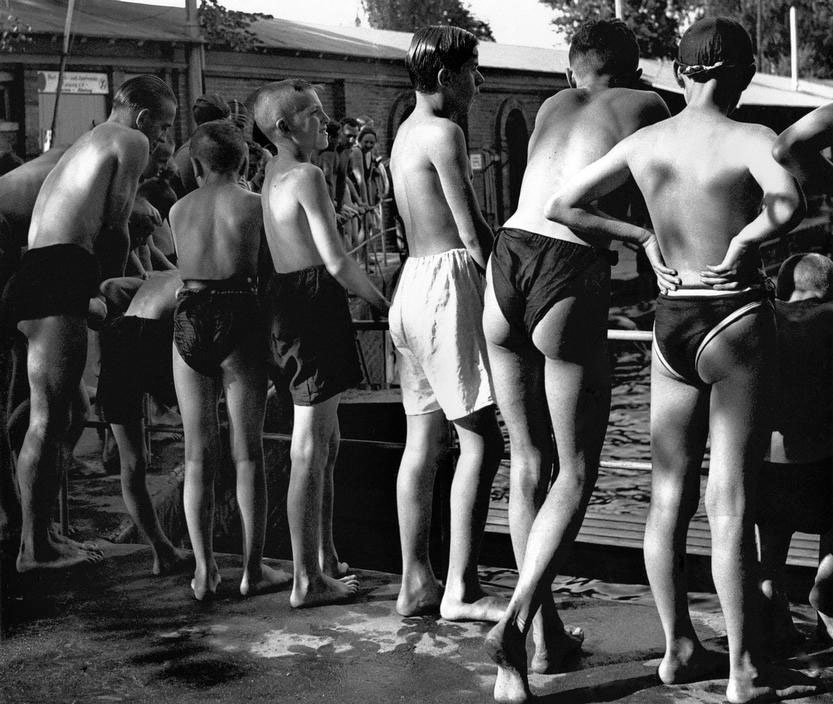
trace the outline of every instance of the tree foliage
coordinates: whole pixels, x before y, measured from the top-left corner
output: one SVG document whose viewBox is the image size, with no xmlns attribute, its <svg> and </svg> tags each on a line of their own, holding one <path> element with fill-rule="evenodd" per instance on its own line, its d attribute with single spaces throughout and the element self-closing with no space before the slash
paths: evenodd
<svg viewBox="0 0 833 704">
<path fill-rule="evenodd" d="M 828 0 L 793 0 L 789 3 L 778 0 L 711 0 L 704 1 L 678 0 L 623 0 L 624 20 L 636 34 L 642 55 L 648 57 L 675 57 L 677 44 L 682 33 L 692 22 L 706 15 L 721 15 L 733 17 L 746 27 L 753 39 L 753 44 L 757 44 L 756 31 L 758 7 L 762 9 L 761 28 L 761 71 L 788 75 L 790 67 L 789 4 L 794 5 L 798 12 L 799 62 L 801 75 L 822 78 L 833 78 L 833 4 Z M 557 15 L 553 22 L 568 41 L 581 23 L 588 19 L 613 17 L 615 3 L 611 0 L 539 0 L 554 9 Z"/>
<path fill-rule="evenodd" d="M 483 41 L 494 41 L 494 37 L 488 23 L 474 16 L 462 0 L 361 0 L 371 28 L 410 32 L 424 26 L 442 24 L 454 25 L 470 31 Z"/>
<path fill-rule="evenodd" d="M 206 41 L 209 47 L 227 47 L 234 51 L 243 52 L 253 49 L 256 45 L 257 37 L 249 28 L 252 23 L 259 19 L 272 19 L 271 15 L 228 10 L 216 0 L 202 0 L 198 12 L 199 23 Z"/>
<path fill-rule="evenodd" d="M 17 17 L 7 13 L 3 13 L 0 17 L 0 52 L 23 51 L 23 45 L 32 41 L 31 34 L 31 26 L 24 23 Z"/>
</svg>

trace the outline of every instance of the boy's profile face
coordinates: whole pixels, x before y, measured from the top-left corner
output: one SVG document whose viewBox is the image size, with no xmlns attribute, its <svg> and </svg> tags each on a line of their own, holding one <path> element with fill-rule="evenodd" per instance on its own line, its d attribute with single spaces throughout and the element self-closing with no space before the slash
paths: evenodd
<svg viewBox="0 0 833 704">
<path fill-rule="evenodd" d="M 484 83 L 484 79 L 479 70 L 479 58 L 478 49 L 474 47 L 471 58 L 462 65 L 458 71 L 449 71 L 450 78 L 445 84 L 453 97 L 454 101 L 461 110 L 468 111 L 475 96 L 479 91 L 479 87 Z"/>
<path fill-rule="evenodd" d="M 295 115 L 292 121 L 292 133 L 294 140 L 306 151 L 319 150 L 328 147 L 327 126 L 329 119 L 324 110 L 318 95 L 313 91 L 307 91 L 304 96 L 299 98 Z"/>
<path fill-rule="evenodd" d="M 136 119 L 136 126 L 147 138 L 149 142 L 149 153 L 152 155 L 159 144 L 164 142 L 167 134 L 167 130 L 172 126 L 176 111 L 176 104 L 170 101 L 165 101 L 160 110 L 154 111 L 147 109 L 140 112 Z"/>
</svg>

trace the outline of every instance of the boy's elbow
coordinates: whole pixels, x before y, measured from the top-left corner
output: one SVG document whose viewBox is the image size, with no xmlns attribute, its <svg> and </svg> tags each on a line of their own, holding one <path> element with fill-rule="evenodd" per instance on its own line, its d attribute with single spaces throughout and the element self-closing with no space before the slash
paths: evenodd
<svg viewBox="0 0 833 704">
<path fill-rule="evenodd" d="M 567 214 L 569 209 L 563 199 L 557 195 L 551 198 L 547 203 L 544 210 L 544 216 L 549 220 L 560 223 L 565 224 L 567 219 Z"/>
<path fill-rule="evenodd" d="M 785 166 L 789 164 L 791 160 L 791 151 L 787 140 L 780 138 L 774 142 L 771 153 L 774 160 L 783 166 Z"/>
</svg>

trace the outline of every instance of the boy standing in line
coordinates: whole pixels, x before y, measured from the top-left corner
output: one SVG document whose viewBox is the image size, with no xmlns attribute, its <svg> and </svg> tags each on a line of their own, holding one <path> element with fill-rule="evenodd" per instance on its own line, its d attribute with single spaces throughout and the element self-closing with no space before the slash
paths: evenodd
<svg viewBox="0 0 833 704">
<path fill-rule="evenodd" d="M 196 565 L 191 587 L 197 601 L 213 597 L 221 578 L 213 554 L 213 516 L 214 480 L 222 454 L 217 406 L 221 390 L 225 394 L 230 436 L 230 450 L 237 476 L 237 501 L 242 523 L 244 571 L 239 589 L 243 596 L 270 591 L 288 583 L 289 576 L 262 563 L 267 513 L 267 501 L 262 439 L 267 387 L 264 326 L 258 303 L 256 274 L 262 224 L 261 198 L 238 185 L 239 172 L 248 152 L 240 131 L 230 121 L 218 120 L 202 124 L 190 139 L 191 159 L 199 187 L 181 199 L 171 208 L 170 219 L 182 282 L 174 315 L 174 380 L 182 418 L 185 443 L 184 508 Z"/>
<path fill-rule="evenodd" d="M 477 40 L 470 32 L 451 26 L 433 26 L 416 31 L 405 61 L 417 96 L 414 111 L 400 126 L 392 150 L 390 165 L 397 207 L 404 224 L 410 254 L 403 267 L 390 315 L 390 334 L 400 356 L 400 379 L 407 422 L 407 439 L 396 485 L 403 565 L 402 583 L 396 610 L 405 617 L 439 609 L 442 617 L 451 620 L 497 620 L 503 612 L 503 601 L 485 595 L 478 581 L 477 563 L 492 482 L 502 456 L 503 442 L 495 417 L 494 399 L 482 326 L 483 274 L 492 244 L 492 232 L 482 216 L 471 184 L 464 130 L 460 127 L 483 80 L 478 68 Z M 451 490 L 451 526 L 449 567 L 444 592 L 435 577 L 428 554 L 433 486 L 438 462 L 445 450 L 446 418 L 454 423 L 461 446 Z"/>
<path fill-rule="evenodd" d="M 642 127 L 668 117 L 667 107 L 655 93 L 633 89 L 640 77 L 638 44 L 631 30 L 619 19 L 585 22 L 572 38 L 567 76 L 572 89 L 560 91 L 543 104 L 537 116 L 517 211 L 499 231 L 488 271 L 484 323 L 498 402 L 509 433 L 511 452 L 509 520 L 511 537 L 521 575 L 510 607 L 496 633 L 511 627 L 525 633 L 531 619 L 536 652 L 529 668 L 538 673 L 557 671 L 581 646 L 583 633 L 565 630 L 557 612 L 549 587 L 580 527 L 595 483 L 610 409 L 610 383 L 606 345 L 606 333 L 610 292 L 610 268 L 616 257 L 604 241 L 592 240 L 544 217 L 544 207 L 551 194 L 615 144 Z M 603 203 L 606 211 L 625 218 L 632 200 L 630 188 L 621 188 Z M 548 494 L 554 459 L 559 470 Z"/>
<path fill-rule="evenodd" d="M 276 384 L 288 385 L 294 403 L 294 421 L 290 452 L 291 472 L 287 506 L 294 565 L 291 605 L 296 608 L 336 603 L 355 597 L 359 581 L 338 558 L 332 533 L 333 472 L 340 439 L 337 412 L 341 392 L 359 383 L 361 375 L 345 288 L 353 291 L 382 313 L 387 312 L 388 302 L 342 246 L 336 227 L 335 213 L 323 172 L 309 161 L 314 150 L 326 147 L 328 118 L 311 84 L 301 80 L 286 80 L 266 85 L 258 93 L 253 107 L 257 125 L 279 150 L 267 166 L 263 188 L 263 221 L 274 270 L 266 292 Z"/>
<path fill-rule="evenodd" d="M 760 597 L 755 577 L 753 501 L 757 479 L 769 435 L 771 405 L 770 390 L 775 358 L 775 330 L 773 310 L 762 272 L 758 244 L 791 230 L 804 214 L 803 198 L 793 178 L 770 156 L 775 136 L 767 127 L 733 121 L 728 117 L 755 72 L 751 38 L 741 25 L 726 18 L 706 18 L 692 25 L 681 40 L 675 71 L 688 106 L 677 116 L 640 130 L 581 172 L 549 202 L 546 215 L 586 236 L 613 238 L 647 245 L 655 236 L 663 258 L 656 266 L 661 293 L 656 307 L 651 385 L 652 494 L 645 533 L 646 570 L 666 637 L 666 651 L 657 673 L 666 685 L 701 679 L 715 672 L 716 658 L 702 647 L 692 624 L 687 603 L 684 564 L 687 528 L 699 501 L 699 474 L 707 437 L 711 440 L 711 459 L 705 503 L 712 535 L 712 574 L 725 619 L 729 651 L 729 676 L 725 698 L 734 704 L 812 691 L 795 672 L 780 678 L 762 662 L 757 616 Z M 621 185 L 632 176 L 643 193 L 656 233 L 599 214 L 589 205 Z"/>
</svg>

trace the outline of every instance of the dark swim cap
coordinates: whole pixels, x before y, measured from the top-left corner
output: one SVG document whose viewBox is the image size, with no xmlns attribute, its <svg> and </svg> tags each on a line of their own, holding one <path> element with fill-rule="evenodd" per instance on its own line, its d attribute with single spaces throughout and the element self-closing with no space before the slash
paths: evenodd
<svg viewBox="0 0 833 704">
<path fill-rule="evenodd" d="M 741 24 L 731 19 L 722 17 L 708 17 L 695 22 L 686 32 L 680 42 L 678 49 L 678 62 L 681 74 L 691 76 L 706 73 L 722 67 L 750 67 L 754 65 L 754 58 L 751 37 Z"/>
</svg>

